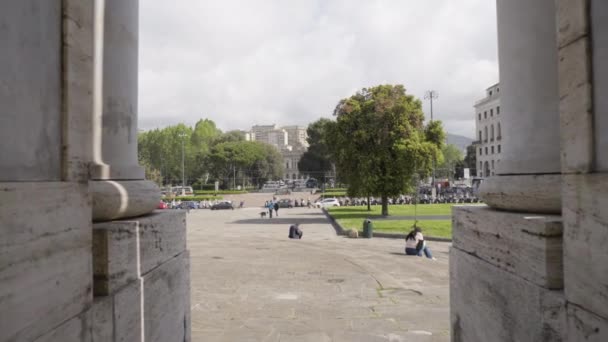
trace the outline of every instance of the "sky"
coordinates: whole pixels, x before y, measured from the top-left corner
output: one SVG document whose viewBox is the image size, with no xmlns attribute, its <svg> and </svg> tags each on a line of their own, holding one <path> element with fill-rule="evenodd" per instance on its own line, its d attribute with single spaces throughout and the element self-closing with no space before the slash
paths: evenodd
<svg viewBox="0 0 608 342">
<path fill-rule="evenodd" d="M 426 90 L 434 90 L 439 94 L 433 105 L 434 118 L 443 121 L 446 131 L 474 138 L 475 123 L 474 102 L 484 97 L 486 88 L 498 82 L 497 42 L 495 1 L 480 0 L 161 0 L 140 0 L 139 103 L 139 129 L 154 129 L 182 122 L 191 125 L 203 118 L 213 119 L 221 130 L 248 129 L 254 124 L 306 125 L 322 117 L 330 118 L 339 100 L 350 96 L 362 88 L 383 84 L 404 84 L 408 93 L 423 99 Z M 423 107 L 427 117 L 431 114 L 426 100 Z"/>
</svg>

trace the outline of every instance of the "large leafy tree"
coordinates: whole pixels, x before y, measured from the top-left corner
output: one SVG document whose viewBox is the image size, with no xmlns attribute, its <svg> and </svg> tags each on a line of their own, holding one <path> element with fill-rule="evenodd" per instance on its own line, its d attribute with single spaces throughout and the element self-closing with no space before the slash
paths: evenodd
<svg viewBox="0 0 608 342">
<path fill-rule="evenodd" d="M 327 142 L 328 131 L 331 129 L 330 126 L 335 124 L 335 122 L 326 118 L 322 118 L 309 125 L 307 129 L 309 148 L 302 156 L 298 163 L 298 168 L 300 172 L 313 175 L 323 174 L 332 170 L 333 163 L 331 158 L 330 149 Z"/>
<path fill-rule="evenodd" d="M 416 172 L 425 175 L 430 174 L 434 160 L 442 162 L 441 150 L 445 140 L 445 134 L 440 121 L 434 121 L 425 126 L 421 101 L 408 94 L 402 85 L 382 85 L 371 88 L 365 88 L 349 98 L 340 101 L 335 110 L 336 124 L 329 126 L 327 140 L 334 156 L 339 174 L 349 185 L 349 194 L 362 196 L 379 195 L 382 199 L 382 215 L 388 215 L 388 198 L 411 190 L 413 176 Z"/>
</svg>

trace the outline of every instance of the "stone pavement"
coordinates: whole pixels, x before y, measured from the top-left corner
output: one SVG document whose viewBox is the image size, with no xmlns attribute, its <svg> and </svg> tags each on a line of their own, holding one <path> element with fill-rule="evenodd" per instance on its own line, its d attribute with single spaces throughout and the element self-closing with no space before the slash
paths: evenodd
<svg viewBox="0 0 608 342">
<path fill-rule="evenodd" d="M 303 208 L 280 209 L 278 218 L 260 219 L 261 208 L 254 207 L 230 211 L 192 210 L 188 217 L 188 243 L 191 255 L 192 341 L 449 341 L 449 304 L 448 243 L 428 242 L 438 260 L 433 260 L 403 255 L 404 241 L 392 239 L 348 239 L 337 235 L 320 210 Z M 302 241 L 287 239 L 289 224 L 300 221 L 304 234 Z"/>
</svg>

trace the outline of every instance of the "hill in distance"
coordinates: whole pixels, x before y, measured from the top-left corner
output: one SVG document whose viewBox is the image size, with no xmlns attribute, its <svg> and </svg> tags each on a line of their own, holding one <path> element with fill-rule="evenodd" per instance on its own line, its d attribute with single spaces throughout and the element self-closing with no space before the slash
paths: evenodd
<svg viewBox="0 0 608 342">
<path fill-rule="evenodd" d="M 464 136 L 447 133 L 446 136 L 446 140 L 447 144 L 452 144 L 458 147 L 461 151 L 466 150 L 466 147 L 471 144 L 474 140 L 470 138 Z"/>
</svg>

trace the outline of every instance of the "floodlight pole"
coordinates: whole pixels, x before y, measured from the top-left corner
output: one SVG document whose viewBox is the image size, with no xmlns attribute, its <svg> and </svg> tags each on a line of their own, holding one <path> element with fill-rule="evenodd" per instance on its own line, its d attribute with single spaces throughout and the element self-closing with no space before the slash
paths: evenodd
<svg viewBox="0 0 608 342">
<path fill-rule="evenodd" d="M 438 97 L 438 93 L 434 90 L 427 90 L 424 96 L 424 99 L 428 99 L 430 102 L 430 121 L 432 124 L 433 120 L 433 99 L 437 99 Z M 433 163 L 432 179 L 432 183 L 433 189 L 435 186 L 435 179 L 436 169 L 435 171 L 436 165 L 436 161 L 434 158 Z"/>
</svg>

